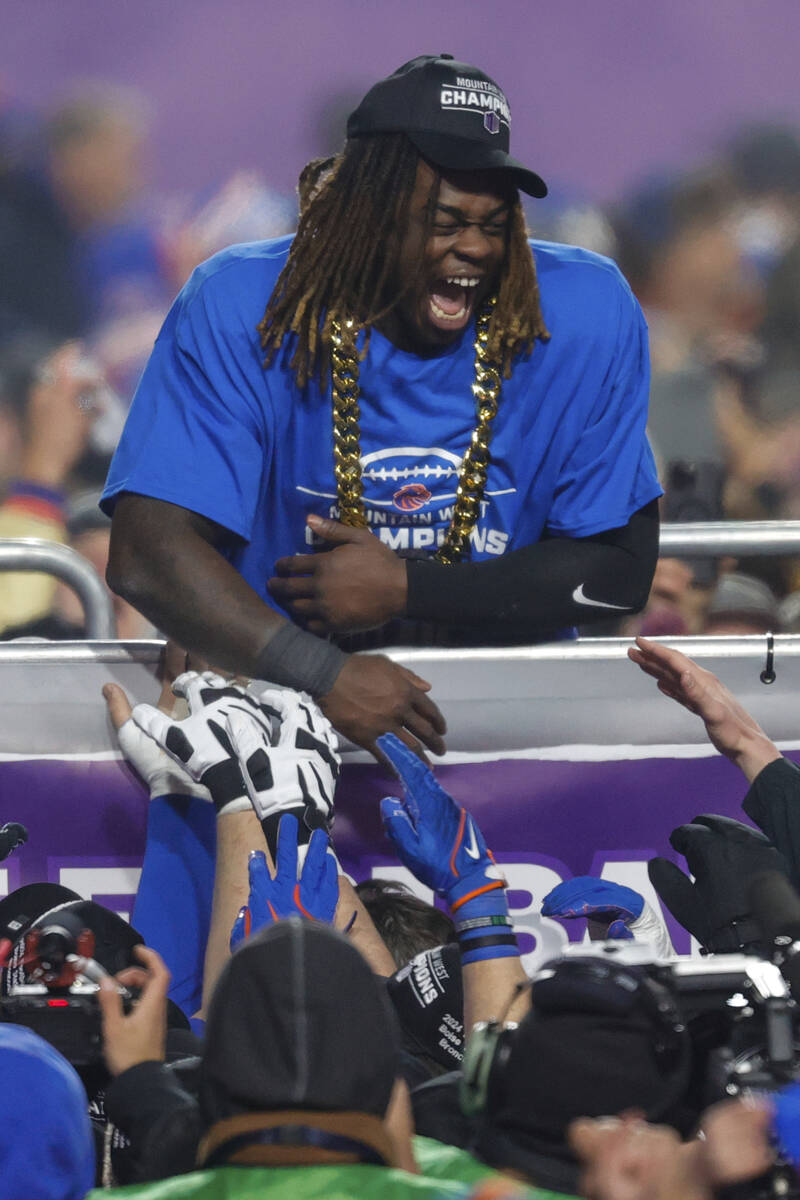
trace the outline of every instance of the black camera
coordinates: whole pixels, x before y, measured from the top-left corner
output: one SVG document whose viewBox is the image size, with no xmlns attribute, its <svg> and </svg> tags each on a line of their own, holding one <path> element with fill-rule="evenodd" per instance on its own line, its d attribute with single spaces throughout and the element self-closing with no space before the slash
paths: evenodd
<svg viewBox="0 0 800 1200">
<path fill-rule="evenodd" d="M 99 981 L 107 973 L 94 959 L 95 933 L 84 924 L 80 914 L 66 905 L 47 914 L 14 943 L 6 942 L 6 961 L 2 962 L 4 995 L 0 999 L 0 1019 L 30 1028 L 54 1046 L 78 1069 L 99 1068 L 103 1063 L 101 1025 L 97 993 Z M 133 999 L 127 989 L 121 989 L 125 1011 L 129 1011 Z"/>
</svg>

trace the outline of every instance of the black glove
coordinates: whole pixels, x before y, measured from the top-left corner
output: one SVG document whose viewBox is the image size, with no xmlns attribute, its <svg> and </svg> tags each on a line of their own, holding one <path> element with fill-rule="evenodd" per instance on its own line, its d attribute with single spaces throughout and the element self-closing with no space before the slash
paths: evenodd
<svg viewBox="0 0 800 1200">
<path fill-rule="evenodd" d="M 719 815 L 702 815 L 674 830 L 670 837 L 670 844 L 685 857 L 694 882 L 672 862 L 663 858 L 653 858 L 648 865 L 649 877 L 656 891 L 674 917 L 710 952 L 719 953 L 758 949 L 762 933 L 752 914 L 748 896 L 748 882 L 754 875 L 767 870 L 776 870 L 788 876 L 788 868 L 785 858 L 763 834 L 738 821 Z"/>
<path fill-rule="evenodd" d="M 27 842 L 28 838 L 28 832 L 25 826 L 16 822 L 8 822 L 0 828 L 0 861 L 4 860 L 16 847 Z"/>
</svg>

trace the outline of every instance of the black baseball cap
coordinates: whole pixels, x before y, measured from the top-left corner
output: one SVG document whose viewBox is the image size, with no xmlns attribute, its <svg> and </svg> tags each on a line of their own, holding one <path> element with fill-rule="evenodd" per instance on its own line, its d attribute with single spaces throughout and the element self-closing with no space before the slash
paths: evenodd
<svg viewBox="0 0 800 1200">
<path fill-rule="evenodd" d="M 516 187 L 537 198 L 547 196 L 547 187 L 542 178 L 509 155 L 510 111 L 505 95 L 491 78 L 474 66 L 457 61 L 449 54 L 418 56 L 372 87 L 347 121 L 347 137 L 352 138 L 378 133 L 404 132 L 423 156 L 438 167 L 451 170 L 494 170 L 506 172 Z"/>
</svg>

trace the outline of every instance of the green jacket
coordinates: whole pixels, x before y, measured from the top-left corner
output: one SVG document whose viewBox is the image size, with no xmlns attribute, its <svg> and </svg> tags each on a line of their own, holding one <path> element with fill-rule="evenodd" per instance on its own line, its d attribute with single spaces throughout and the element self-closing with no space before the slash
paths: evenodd
<svg viewBox="0 0 800 1200">
<path fill-rule="evenodd" d="M 86 1200 L 102 1200 L 106 1197 L 137 1200 L 274 1200 L 415 1200 L 467 1200 L 474 1195 L 474 1200 L 480 1200 L 482 1182 L 503 1178 L 465 1151 L 427 1138 L 414 1137 L 414 1150 L 422 1174 L 412 1175 L 399 1169 L 363 1164 L 340 1166 L 255 1167 L 229 1166 L 195 1172 L 161 1181 L 90 1193 Z M 508 1179 L 508 1192 L 503 1189 L 502 1200 L 559 1200 L 565 1200 L 560 1194 L 527 1187 Z"/>
<path fill-rule="evenodd" d="M 474 1185 L 484 1180 L 504 1178 L 501 1174 L 466 1151 L 455 1146 L 417 1135 L 414 1139 L 414 1153 L 422 1175 L 437 1179 L 453 1180 Z M 519 1195 L 529 1200 L 571 1200 L 564 1194 L 518 1183 Z"/>
<path fill-rule="evenodd" d="M 256 1167 L 228 1166 L 192 1173 L 153 1183 L 90 1193 L 86 1200 L 102 1200 L 106 1197 L 136 1200 L 268 1200 L 451 1200 L 466 1200 L 471 1189 L 463 1183 L 410 1174 L 402 1170 L 365 1164 L 341 1166 Z"/>
</svg>

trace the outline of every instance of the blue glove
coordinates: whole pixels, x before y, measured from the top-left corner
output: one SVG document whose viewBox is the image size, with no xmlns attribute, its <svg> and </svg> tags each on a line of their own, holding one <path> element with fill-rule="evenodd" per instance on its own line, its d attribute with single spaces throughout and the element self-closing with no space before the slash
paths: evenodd
<svg viewBox="0 0 800 1200">
<path fill-rule="evenodd" d="M 298 875 L 298 820 L 292 813 L 282 816 L 278 835 L 275 878 L 270 875 L 264 852 L 251 852 L 248 865 L 250 889 L 247 905 L 240 910 L 231 932 L 230 945 L 231 951 L 243 940 L 266 925 L 287 917 L 302 917 L 332 923 L 338 899 L 338 864 L 325 831 L 319 828 L 312 833 L 301 869 Z"/>
<path fill-rule="evenodd" d="M 383 824 L 401 862 L 421 881 L 445 899 L 455 919 L 463 964 L 498 957 L 516 956 L 518 951 L 509 916 L 505 890 L 506 884 L 474 820 L 437 782 L 431 770 L 392 733 L 378 738 L 377 745 L 396 769 L 403 785 L 404 798 L 385 797 L 380 804 Z"/>
<path fill-rule="evenodd" d="M 785 1157 L 795 1164 L 800 1163 L 800 1083 L 795 1082 L 771 1096 L 773 1108 L 772 1130 Z"/>
<path fill-rule="evenodd" d="M 644 899 L 638 892 L 623 885 L 590 876 L 579 876 L 559 884 L 544 898 L 541 910 L 543 916 L 568 918 L 587 917 L 607 917 L 609 921 L 607 936 L 611 939 L 633 939 L 634 935 L 628 927 L 641 916 L 644 908 Z"/>
<path fill-rule="evenodd" d="M 430 769 L 392 733 L 379 738 L 377 744 L 396 769 L 404 788 L 405 798 L 386 797 L 380 802 L 384 827 L 401 860 L 419 880 L 444 897 L 453 912 L 476 894 L 504 890 L 505 884 L 479 829 L 469 814 L 439 785 Z"/>
</svg>

